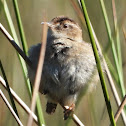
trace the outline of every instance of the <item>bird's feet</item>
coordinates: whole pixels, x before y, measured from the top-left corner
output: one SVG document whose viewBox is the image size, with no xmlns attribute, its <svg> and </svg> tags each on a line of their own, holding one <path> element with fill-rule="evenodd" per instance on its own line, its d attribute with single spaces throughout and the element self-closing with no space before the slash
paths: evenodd
<svg viewBox="0 0 126 126">
<path fill-rule="evenodd" d="M 72 106 L 64 106 L 65 110 L 64 111 L 64 120 L 67 120 L 69 116 L 70 117 L 71 116 L 75 108 L 75 104 L 70 105 Z"/>
<path fill-rule="evenodd" d="M 52 103 L 47 102 L 46 107 L 46 112 L 49 114 L 53 114 L 55 112 L 57 105 L 58 104 Z"/>
</svg>

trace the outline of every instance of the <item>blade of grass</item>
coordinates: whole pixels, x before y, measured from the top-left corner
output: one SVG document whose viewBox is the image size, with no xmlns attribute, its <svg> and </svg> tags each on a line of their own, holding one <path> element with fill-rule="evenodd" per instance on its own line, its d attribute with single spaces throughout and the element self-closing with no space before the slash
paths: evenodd
<svg viewBox="0 0 126 126">
<path fill-rule="evenodd" d="M 7 5 L 6 0 L 2 0 L 4 10 L 9 26 L 11 31 L 14 38 L 15 41 L 16 39 L 16 43 L 19 45 L 18 37 L 17 37 L 13 22 L 12 23 L 12 18 L 11 18 L 9 10 Z M 28 89 L 29 96 L 31 97 L 32 93 L 30 82 L 28 78 L 27 77 L 27 68 L 25 63 L 21 56 L 18 54 L 18 57 L 20 61 L 23 72 L 24 77 L 26 84 L 26 85 Z M 39 124 L 44 124 L 42 123 L 46 124 L 45 123 L 43 120 L 42 108 L 40 107 L 38 107 L 38 106 L 42 106 L 40 104 L 40 99 L 39 97 L 37 101 L 37 113 Z"/>
<path fill-rule="evenodd" d="M 39 117 L 38 116 L 38 121 L 40 126 L 45 126 L 45 122 L 42 109 L 41 104 L 41 102 L 39 96 L 37 96 L 36 104 L 36 108 L 37 114 Z"/>
<path fill-rule="evenodd" d="M 15 41 L 16 39 L 16 42 L 19 46 L 19 43 L 16 33 L 12 20 L 10 14 L 6 1 L 7 0 L 2 0 L 3 5 L 5 13 L 8 23 L 10 27 L 10 29 L 13 35 L 14 39 Z M 30 82 L 28 78 L 27 77 L 27 68 L 25 63 L 21 56 L 18 54 L 18 57 L 20 61 L 22 67 L 23 73 L 27 87 L 28 89 L 29 95 L 31 98 L 32 92 Z M 37 101 L 37 106 L 36 110 L 37 108 L 37 113 L 39 124 L 45 124 L 44 117 L 43 118 L 42 108 L 39 106 L 41 106 L 40 102 L 40 98 L 38 96 Z M 26 50 L 27 52 L 27 49 Z"/>
<path fill-rule="evenodd" d="M 117 46 L 117 51 L 119 64 L 121 71 L 122 74 L 122 62 L 121 49 L 120 39 L 119 35 L 119 31 L 117 21 L 116 9 L 115 4 L 115 0 L 112 0 L 112 6 L 113 12 L 114 24 L 116 36 Z"/>
<path fill-rule="evenodd" d="M 126 94 L 125 96 L 122 101 L 122 102 L 117 111 L 115 115 L 115 121 L 117 122 L 118 119 L 120 115 L 123 110 L 123 109 L 126 104 Z"/>
<path fill-rule="evenodd" d="M 78 118 L 74 113 L 72 116 L 73 120 L 77 126 L 85 126 Z"/>
<path fill-rule="evenodd" d="M 17 0 L 13 0 L 13 4 L 16 16 L 18 26 L 20 35 L 23 48 L 24 51 L 27 56 L 28 49 L 26 40 L 23 27 L 20 14 Z M 40 125 L 45 124 L 43 115 L 41 106 L 39 97 L 38 95 L 37 102 L 37 112 L 39 123 Z"/>
<path fill-rule="evenodd" d="M 126 32 L 123 26 L 123 33 L 125 40 L 126 43 Z"/>
<path fill-rule="evenodd" d="M 33 91 L 33 95 L 31 105 L 31 111 L 34 112 L 36 104 L 36 100 L 38 93 L 40 83 L 41 79 L 43 66 L 44 62 L 45 52 L 46 48 L 47 34 L 47 28 L 48 30 L 47 24 L 44 24 L 43 27 L 42 41 L 41 46 L 39 59 L 37 69 L 35 80 L 34 85 Z M 32 124 L 33 119 L 31 114 L 30 113 L 28 121 L 27 126 L 31 126 Z"/>
<path fill-rule="evenodd" d="M 19 41 L 17 36 L 16 31 L 14 27 L 14 26 L 10 13 L 7 5 L 6 0 L 2 0 L 3 6 L 3 7 L 7 21 L 12 34 L 17 45 L 20 47 Z M 25 63 L 21 56 L 17 53 L 19 60 L 20 61 L 23 72 L 24 77 L 26 84 L 26 85 L 28 89 L 29 94 L 30 96 L 32 91 L 31 90 L 30 82 L 28 78 L 27 77 L 27 68 Z M 12 38 L 11 36 L 10 38 Z"/>
<path fill-rule="evenodd" d="M 102 52 L 98 41 L 94 31 L 92 26 L 92 29 L 95 40 L 99 53 L 102 57 L 103 58 L 103 62 L 106 74 L 111 88 L 113 94 L 116 102 L 119 107 L 121 103 L 121 102 L 117 91 L 112 78 L 108 67 L 106 62 L 102 54 Z M 124 123 L 126 126 L 126 116 L 124 111 L 122 109 L 122 111 L 121 115 Z"/>
<path fill-rule="evenodd" d="M 45 124 L 44 117 L 43 118 L 42 108 L 39 106 L 41 106 L 40 103 L 40 99 L 38 96 L 37 101 L 37 112 L 39 125 Z M 19 51 L 20 49 L 19 48 L 18 46 L 10 35 L 2 25 L 0 22 L 0 29 L 11 43 L 14 43 L 11 45 L 15 45 L 14 48 L 17 49 L 19 49 L 19 50 L 16 51 Z M 29 83 L 29 85 L 26 83 L 27 84 L 29 88 L 28 87 L 30 96 L 30 98 L 32 94 L 31 89 L 31 88 L 29 80 L 28 81 L 27 79 L 27 72 L 25 77 L 24 75 L 25 79 L 26 77 L 26 82 L 27 80 Z M 22 50 L 21 53 L 23 53 L 24 56 L 28 58 L 25 54 L 25 52 L 24 54 Z M 23 56 L 24 60 L 22 59 L 23 62 L 25 59 Z M 20 52 L 19 53 L 20 55 Z M 32 66 L 31 65 L 31 67 L 32 67 Z M 24 67 L 23 68 L 24 70 Z M 26 70 L 27 70 L 27 69 L 26 68 Z M 15 47 L 16 46 L 16 48 Z"/>
<path fill-rule="evenodd" d="M 14 98 L 18 103 L 28 114 L 32 113 L 32 115 L 35 122 L 38 123 L 38 121 L 37 116 L 33 113 L 31 111 L 29 107 L 24 103 L 14 91 L 10 88 L 11 94 L 12 94 Z M 7 85 L 4 79 L 0 76 L 0 82 L 5 89 L 7 90 Z"/>
<path fill-rule="evenodd" d="M 11 93 L 9 84 L 4 70 L 1 60 L 0 61 L 0 67 L 5 81 L 7 86 L 7 90 L 12 104 L 12 106 L 14 110 L 18 117 L 19 117 L 19 115 L 14 101 L 13 97 Z"/>
<path fill-rule="evenodd" d="M 117 71 L 117 72 L 119 79 L 121 90 L 123 98 L 125 95 L 125 89 L 123 80 L 123 76 L 120 69 L 117 55 L 115 46 L 114 41 L 112 37 L 112 34 L 109 22 L 107 14 L 105 7 L 104 2 L 103 0 L 100 0 L 100 2 L 103 14 L 104 18 L 107 31 L 108 35 L 112 50 L 112 52 L 114 59 Z"/>
<path fill-rule="evenodd" d="M 28 48 L 26 40 L 26 37 L 25 36 L 23 27 L 20 14 L 18 5 L 17 0 L 12 0 L 13 2 L 13 4 L 15 12 L 17 22 L 19 31 L 22 44 L 23 48 L 23 50 L 27 56 Z"/>
<path fill-rule="evenodd" d="M 106 54 L 104 56 L 110 71 L 113 77 L 117 84 L 118 82 L 119 84 L 118 74 L 117 76 L 116 71 L 114 67 L 109 59 Z"/>
<path fill-rule="evenodd" d="M 16 43 L 12 37 L 11 37 L 7 31 L 0 22 L 0 29 L 10 42 L 12 45 L 16 50 L 23 58 L 30 67 L 32 67 L 32 64 L 28 57 L 26 55 Z"/>
<path fill-rule="evenodd" d="M 85 4 L 84 0 L 80 0 L 84 15 L 87 26 L 89 33 L 91 41 L 91 42 L 93 49 L 95 57 L 96 63 L 97 63 L 97 67 L 100 79 L 101 80 L 101 84 L 105 100 L 109 116 L 111 124 L 113 125 L 111 126 L 116 126 L 114 119 L 114 118 L 110 102 L 109 96 L 107 91 L 107 87 L 106 86 L 105 81 L 102 70 L 99 57 L 98 54 L 97 48 L 95 44 L 95 40 L 93 35 L 92 30 L 89 19 Z"/>
<path fill-rule="evenodd" d="M 17 122 L 19 126 L 23 126 L 23 125 L 20 120 L 11 106 L 6 98 L 0 88 L 0 95 L 7 106 L 14 117 Z"/>
<path fill-rule="evenodd" d="M 31 88 L 29 80 L 27 78 L 27 70 L 26 65 L 24 61 L 25 59 L 26 61 L 29 65 L 31 64 L 29 59 L 28 58 L 25 54 L 16 43 L 14 40 L 3 26 L 0 22 L 0 29 L 7 38 L 18 52 L 17 54 L 20 61 L 22 67 L 23 73 L 25 80 L 26 83 L 29 91 L 29 94 L 31 94 Z M 22 58 L 23 56 L 24 60 Z"/>
</svg>

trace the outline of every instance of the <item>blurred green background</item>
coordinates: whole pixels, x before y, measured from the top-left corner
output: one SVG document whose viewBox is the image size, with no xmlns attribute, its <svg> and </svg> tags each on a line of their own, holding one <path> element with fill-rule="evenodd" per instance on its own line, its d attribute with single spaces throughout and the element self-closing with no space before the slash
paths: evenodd
<svg viewBox="0 0 126 126">
<path fill-rule="evenodd" d="M 83 27 L 74 10 L 69 0 L 36 0 L 38 1 L 32 0 L 18 0 L 18 3 L 20 11 L 22 21 L 27 41 L 29 47 L 34 44 L 41 42 L 42 28 L 41 23 L 43 20 L 43 13 L 46 12 L 47 17 L 48 21 L 55 17 L 60 15 L 64 15 L 69 17 L 73 19 L 80 24 L 83 28 L 83 39 L 88 42 L 90 41 L 86 27 L 87 26 Z M 15 50 L 9 42 L 1 32 L 0 35 L 0 58 L 2 61 L 8 80 L 10 85 L 13 89 L 24 102 L 30 107 L 30 100 L 20 64 L 16 54 Z M 83 123 L 87 126 L 106 126 L 110 124 L 108 115 L 100 83 L 99 83 L 96 89 L 92 93 L 85 96 L 83 98 L 80 102 L 78 107 L 76 108 L 75 113 Z M 104 50 L 108 43 L 108 38 L 105 25 L 99 0 L 85 0 L 89 16 L 94 29 L 101 46 L 103 50 Z M 126 77 L 125 79 L 126 71 L 126 64 L 125 66 L 126 59 L 125 55 L 126 53 L 125 46 L 126 48 L 126 43 L 125 39 L 123 35 L 122 28 L 126 29 L 126 0 L 115 0 L 116 4 L 116 8 L 119 27 L 122 52 L 122 58 L 124 66 L 123 65 L 124 78 L 124 82 L 126 82 Z M 46 100 L 44 96 L 40 94 L 42 106 L 45 118 L 46 126 L 63 126 L 67 125 L 63 118 L 63 110 L 59 105 L 54 115 L 47 115 L 45 112 L 46 104 Z M 15 120 L 6 106 L 2 99 L 0 97 L 0 126 L 16 126 L 17 124 Z M 112 31 L 114 30 L 112 10 L 112 5 L 110 0 L 104 0 Z M 5 16 L 3 7 L 1 2 L 0 4 L 0 21 L 2 24 L 8 31 L 10 34 L 10 30 Z M 16 103 L 20 119 L 25 126 L 27 123 L 28 116 L 24 110 Z M 13 7 L 12 0 L 8 0 L 7 2 L 18 36 L 19 36 L 16 19 Z M 117 107 L 109 86 L 107 83 L 108 88 L 112 106 L 115 115 Z M 107 53 L 114 66 L 111 50 L 109 49 Z M 7 92 L 0 84 L 0 88 L 8 99 L 9 99 Z M 123 126 L 121 116 L 117 122 L 117 126 Z M 76 126 L 71 120 L 69 126 Z M 120 94 L 120 90 L 118 85 L 116 85 L 118 93 Z M 0 75 L 2 75 L 1 73 L 0 71 Z M 107 78 L 106 81 L 107 82 Z"/>
</svg>

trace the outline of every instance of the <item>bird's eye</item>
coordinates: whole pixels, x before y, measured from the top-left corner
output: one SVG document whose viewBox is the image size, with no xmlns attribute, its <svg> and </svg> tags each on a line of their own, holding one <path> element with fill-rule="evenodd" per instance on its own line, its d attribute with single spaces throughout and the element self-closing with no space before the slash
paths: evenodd
<svg viewBox="0 0 126 126">
<path fill-rule="evenodd" d="M 63 25 L 64 28 L 68 28 L 68 25 L 66 24 Z"/>
</svg>

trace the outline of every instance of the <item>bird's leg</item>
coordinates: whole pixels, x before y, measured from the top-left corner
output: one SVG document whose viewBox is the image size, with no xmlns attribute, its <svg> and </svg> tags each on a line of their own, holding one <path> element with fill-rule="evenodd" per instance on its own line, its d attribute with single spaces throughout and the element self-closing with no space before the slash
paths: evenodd
<svg viewBox="0 0 126 126">
<path fill-rule="evenodd" d="M 46 107 L 46 112 L 49 114 L 53 114 L 55 112 L 57 105 L 56 103 L 47 102 Z"/>
<path fill-rule="evenodd" d="M 65 110 L 64 111 L 64 120 L 67 120 L 68 118 L 73 112 L 75 108 L 75 104 L 74 103 L 70 106 L 64 106 Z"/>
</svg>

